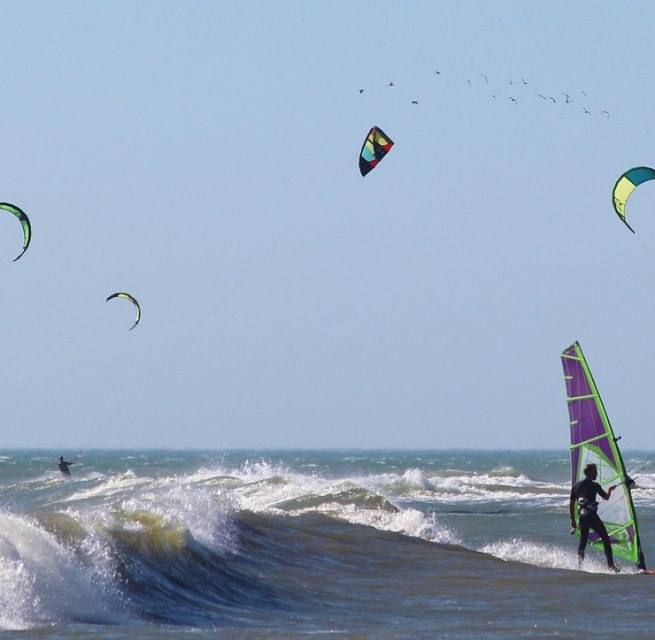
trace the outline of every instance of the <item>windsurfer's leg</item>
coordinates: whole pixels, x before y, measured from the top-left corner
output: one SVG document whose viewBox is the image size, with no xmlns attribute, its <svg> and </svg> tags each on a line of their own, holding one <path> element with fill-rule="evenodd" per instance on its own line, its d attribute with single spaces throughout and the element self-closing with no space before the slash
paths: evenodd
<svg viewBox="0 0 655 640">
<path fill-rule="evenodd" d="M 579 565 L 584 560 L 585 554 L 585 550 L 588 538 L 589 528 L 589 523 L 587 517 L 581 516 L 579 520 L 580 539 L 578 549 L 578 557 Z"/>
<path fill-rule="evenodd" d="M 593 529 L 600 537 L 603 543 L 607 563 L 609 568 L 614 568 L 613 555 L 609 536 L 602 520 L 596 515 L 592 522 L 590 524 Z"/>
</svg>

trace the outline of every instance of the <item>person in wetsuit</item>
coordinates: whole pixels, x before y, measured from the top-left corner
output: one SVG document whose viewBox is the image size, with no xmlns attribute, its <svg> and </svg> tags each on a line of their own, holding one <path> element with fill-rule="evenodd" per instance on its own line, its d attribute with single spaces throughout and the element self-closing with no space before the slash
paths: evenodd
<svg viewBox="0 0 655 640">
<path fill-rule="evenodd" d="M 591 463 L 584 466 L 584 478 L 573 485 L 570 498 L 570 522 L 572 529 L 580 528 L 580 540 L 578 550 L 578 556 L 580 564 L 584 559 L 590 528 L 599 535 L 603 543 L 608 567 L 611 571 L 620 571 L 614 565 L 612 549 L 608 534 L 605 526 L 598 514 L 596 497 L 600 495 L 604 500 L 608 500 L 618 485 L 609 486 L 607 493 L 596 480 L 597 476 L 597 468 L 595 464 Z M 575 506 L 576 500 L 579 506 L 579 522 L 576 526 L 575 515 Z"/>
<path fill-rule="evenodd" d="M 58 466 L 60 471 L 63 475 L 70 476 L 70 473 L 69 466 L 75 463 L 73 462 L 68 462 L 64 460 L 63 456 L 59 456 L 59 462 Z"/>
</svg>

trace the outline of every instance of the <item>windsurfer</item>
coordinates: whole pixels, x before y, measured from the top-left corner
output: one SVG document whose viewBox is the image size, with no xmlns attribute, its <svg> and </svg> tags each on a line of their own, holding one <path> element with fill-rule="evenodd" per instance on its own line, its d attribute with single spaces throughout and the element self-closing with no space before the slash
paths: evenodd
<svg viewBox="0 0 655 640">
<path fill-rule="evenodd" d="M 596 496 L 600 495 L 604 500 L 608 500 L 618 485 L 611 485 L 606 492 L 596 480 L 597 476 L 597 468 L 595 464 L 591 463 L 585 465 L 583 472 L 586 477 L 573 485 L 570 498 L 570 514 L 571 526 L 574 530 L 579 525 L 580 533 L 580 540 L 578 550 L 578 556 L 580 564 L 584 559 L 590 528 L 599 535 L 603 543 L 608 567 L 611 571 L 618 572 L 619 570 L 614 564 L 610 540 L 605 526 L 596 511 L 597 507 Z M 579 508 L 579 522 L 576 526 L 575 513 L 575 505 L 577 501 Z"/>
</svg>

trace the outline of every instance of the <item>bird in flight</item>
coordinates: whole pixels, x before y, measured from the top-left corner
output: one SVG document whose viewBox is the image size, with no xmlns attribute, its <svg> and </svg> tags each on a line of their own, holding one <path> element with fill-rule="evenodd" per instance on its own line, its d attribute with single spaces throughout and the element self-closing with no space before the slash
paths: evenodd
<svg viewBox="0 0 655 640">
<path fill-rule="evenodd" d="M 417 105 L 419 104 L 417 100 L 412 100 L 411 104 L 413 105 Z"/>
<path fill-rule="evenodd" d="M 365 90 L 366 89 L 359 89 L 359 94 L 362 94 Z"/>
</svg>

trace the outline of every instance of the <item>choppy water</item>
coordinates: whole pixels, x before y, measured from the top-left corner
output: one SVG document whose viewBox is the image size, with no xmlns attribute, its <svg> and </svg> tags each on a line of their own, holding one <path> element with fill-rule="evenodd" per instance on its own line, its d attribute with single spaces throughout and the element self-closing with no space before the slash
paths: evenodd
<svg viewBox="0 0 655 640">
<path fill-rule="evenodd" d="M 293 638 L 310 637 L 379 638 L 493 638 L 572 637 L 593 628 L 598 638 L 650 632 L 655 625 L 655 616 L 647 597 L 655 587 L 655 576 L 640 576 L 624 561 L 621 575 L 606 574 L 602 553 L 591 549 L 582 570 L 577 567 L 576 539 L 568 533 L 569 470 L 567 452 L 231 451 L 82 451 L 68 479 L 61 476 L 56 465 L 60 451 L 0 451 L 0 637 L 15 638 Z M 646 559 L 655 564 L 655 462 L 651 453 L 626 452 L 626 467 L 637 476 L 636 502 Z"/>
</svg>

